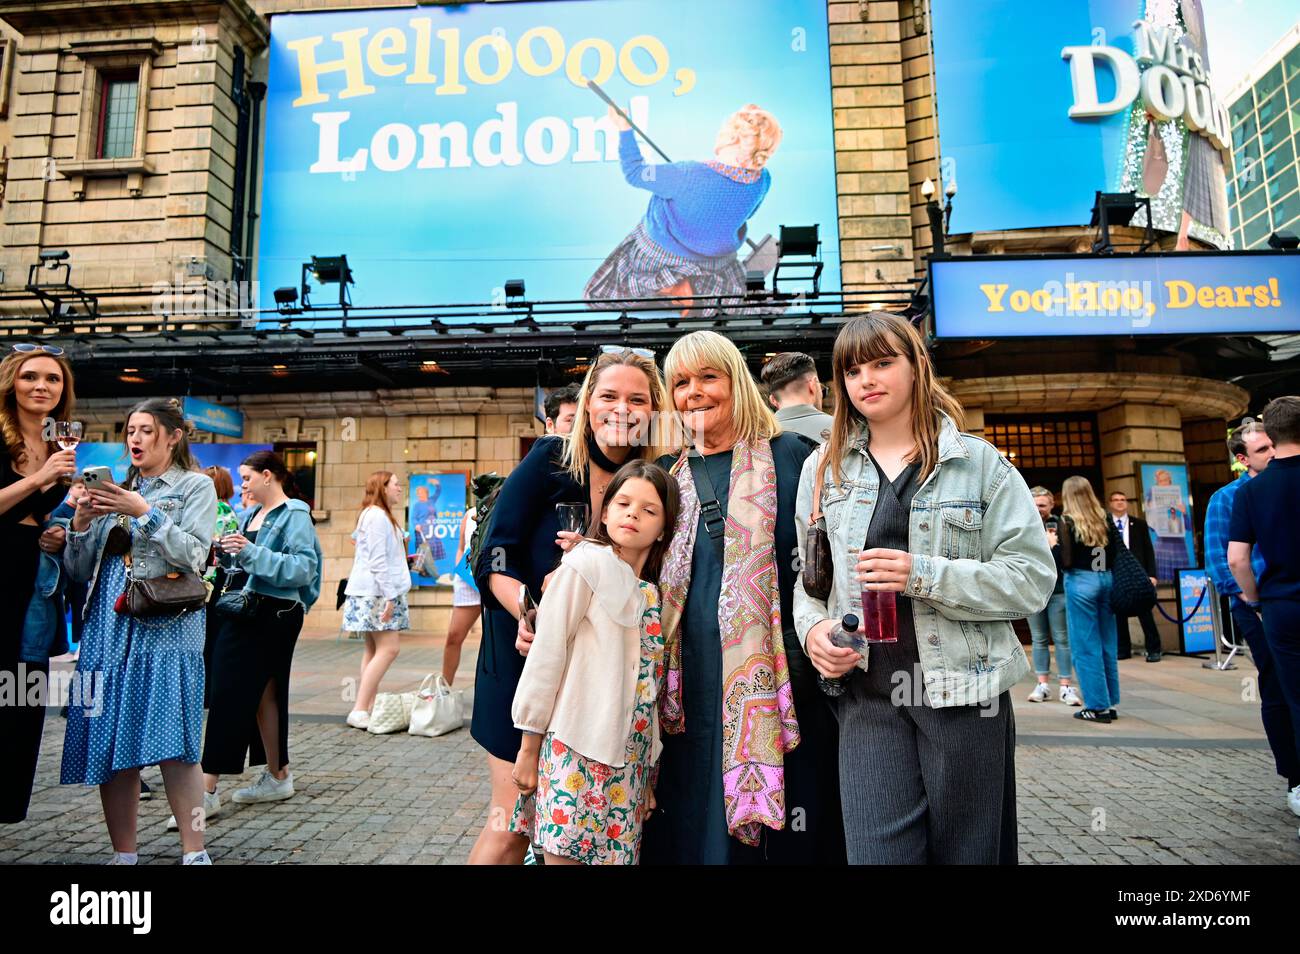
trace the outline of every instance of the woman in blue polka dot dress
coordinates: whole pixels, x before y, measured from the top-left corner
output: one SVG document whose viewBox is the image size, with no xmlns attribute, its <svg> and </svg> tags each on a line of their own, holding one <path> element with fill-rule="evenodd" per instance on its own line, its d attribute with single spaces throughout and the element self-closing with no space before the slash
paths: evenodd
<svg viewBox="0 0 1300 954">
<path fill-rule="evenodd" d="M 124 433 L 130 465 L 124 486 L 106 483 L 90 491 L 77 507 L 63 560 L 72 580 L 89 581 L 78 673 L 81 690 L 69 704 L 61 774 L 61 783 L 98 785 L 114 854 L 109 864 L 136 864 L 140 767 L 159 764 L 173 813 L 188 822 L 181 824 L 182 864 L 212 864 L 203 846 L 201 752 L 204 674 L 205 610 L 201 608 L 178 617 L 137 618 L 127 613 L 124 594 L 129 578 L 150 579 L 181 572 L 202 573 L 207 563 L 217 506 L 213 481 L 199 470 L 189 448 L 186 423 L 175 401 L 152 399 L 135 406 L 128 416 Z"/>
</svg>

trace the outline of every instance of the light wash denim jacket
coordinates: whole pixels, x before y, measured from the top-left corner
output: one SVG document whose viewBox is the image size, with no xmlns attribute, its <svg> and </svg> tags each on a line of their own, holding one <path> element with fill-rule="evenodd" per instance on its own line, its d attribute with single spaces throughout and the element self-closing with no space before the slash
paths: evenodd
<svg viewBox="0 0 1300 954">
<path fill-rule="evenodd" d="M 32 663 L 46 663 L 51 657 L 66 653 L 69 648 L 64 613 L 62 564 L 59 556 L 40 550 L 38 569 L 34 590 L 24 621 L 20 647 L 20 661 Z M 69 527 L 71 509 L 61 505 L 44 524 L 44 528 Z M 69 516 L 56 516 L 61 510 Z"/>
<path fill-rule="evenodd" d="M 149 485 L 141 494 L 152 507 L 143 517 L 130 518 L 132 574 L 136 579 L 151 579 L 173 572 L 204 572 L 210 550 L 217 509 L 217 499 L 212 479 L 205 474 L 173 466 Z M 104 546 L 118 515 L 109 514 L 95 518 L 85 532 L 69 531 L 64 556 L 64 564 L 72 580 L 88 581 L 85 609 L 89 608 L 102 559 Z"/>
<path fill-rule="evenodd" d="M 905 594 L 912 599 L 917 645 L 924 682 L 924 701 L 933 708 L 984 703 L 998 696 L 1031 670 L 1010 622 L 1043 610 L 1054 588 L 1056 571 L 1039 515 L 1022 476 L 989 442 L 959 432 L 951 419 L 942 414 L 937 466 L 912 497 L 909 526 L 912 567 Z M 794 591 L 796 630 L 805 648 L 808 632 L 819 622 L 851 612 L 862 617 L 861 586 L 857 579 L 856 563 L 871 522 L 879 485 L 878 473 L 867 455 L 867 431 L 864 425 L 843 462 L 844 484 L 834 485 L 833 467 L 827 466 L 821 502 L 835 567 L 829 604 L 809 597 L 799 578 Z M 809 456 L 804 464 L 796 506 L 796 528 L 802 559 L 805 549 L 816 471 L 824 450 Z M 857 665 L 866 670 L 866 657 Z"/>
<path fill-rule="evenodd" d="M 243 591 L 299 602 L 306 613 L 317 600 L 320 594 L 323 561 L 309 506 L 301 500 L 291 499 L 269 513 L 258 531 L 257 541 L 244 547 L 234 558 L 236 565 L 250 574 Z M 245 516 L 241 529 L 245 536 L 248 525 L 260 508 L 255 508 Z"/>
</svg>

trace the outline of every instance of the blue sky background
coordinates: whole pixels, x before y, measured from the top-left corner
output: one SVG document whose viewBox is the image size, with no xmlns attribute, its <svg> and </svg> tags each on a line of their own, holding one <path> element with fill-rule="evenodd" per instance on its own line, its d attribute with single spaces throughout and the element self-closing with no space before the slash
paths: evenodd
<svg viewBox="0 0 1300 954">
<path fill-rule="evenodd" d="M 526 126 L 539 117 L 604 116 L 606 107 L 592 92 L 569 82 L 562 71 L 542 78 L 526 76 L 517 66 L 501 84 L 478 87 L 462 75 L 467 94 L 437 97 L 433 86 L 405 85 L 405 77 L 366 77 L 379 93 L 339 100 L 343 73 L 322 74 L 321 91 L 332 95 L 328 103 L 293 108 L 298 91 L 297 55 L 284 45 L 295 37 L 326 35 L 316 55 L 321 63 L 337 58 L 339 47 L 328 35 L 341 30 L 406 25 L 412 17 L 432 17 L 434 30 L 460 27 L 463 51 L 473 38 L 500 28 L 512 45 L 529 28 L 543 24 L 557 28 L 569 46 L 589 36 L 607 39 L 617 50 L 631 37 L 648 32 L 663 41 L 672 59 L 667 79 L 648 87 L 634 87 L 617 72 L 603 87 L 621 104 L 638 94 L 650 97 L 648 132 L 672 159 L 710 159 L 718 126 L 736 109 L 752 101 L 772 111 L 784 128 L 784 140 L 769 165 L 773 187 L 750 224 L 750 238 L 777 233 L 780 225 L 820 223 L 826 263 L 823 286 L 839 288 L 838 227 L 825 0 L 783 0 L 778 4 L 730 0 L 606 0 L 322 13 L 274 17 L 268 93 L 267 136 L 259 273 L 264 307 L 271 307 L 274 287 L 298 284 L 301 263 L 316 255 L 347 254 L 356 277 L 354 304 L 487 302 L 507 279 L 524 278 L 530 300 L 580 299 L 587 278 L 643 216 L 650 194 L 623 181 L 618 161 L 485 167 L 381 172 L 372 166 L 349 181 L 340 174 L 310 174 L 320 139 L 313 112 L 350 111 L 338 154 L 348 158 L 384 124 L 461 121 L 471 134 L 505 102 L 518 102 L 520 146 Z M 675 97 L 673 77 L 681 67 L 696 71 L 694 90 Z M 441 74 L 441 43 L 435 39 L 432 70 Z M 338 294 L 330 289 L 314 294 L 319 305 Z M 488 52 L 483 66 L 493 68 L 496 58 Z"/>
<path fill-rule="evenodd" d="M 1215 93 L 1223 95 L 1242 78 L 1282 35 L 1300 20 L 1300 3 L 1295 0 L 1202 0 L 1210 49 L 1211 71 Z"/>
</svg>

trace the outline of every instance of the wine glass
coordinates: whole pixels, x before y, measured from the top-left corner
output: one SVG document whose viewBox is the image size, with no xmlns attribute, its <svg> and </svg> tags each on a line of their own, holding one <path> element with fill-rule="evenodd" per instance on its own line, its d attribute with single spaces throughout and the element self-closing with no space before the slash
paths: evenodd
<svg viewBox="0 0 1300 954">
<path fill-rule="evenodd" d="M 560 530 L 580 534 L 585 534 L 587 527 L 589 515 L 589 505 L 581 503 L 560 503 L 555 506 L 559 522 Z"/>
<path fill-rule="evenodd" d="M 55 438 L 56 442 L 62 450 L 74 450 L 78 445 L 81 439 L 83 431 L 83 424 L 78 421 L 56 421 L 55 426 Z"/>
</svg>

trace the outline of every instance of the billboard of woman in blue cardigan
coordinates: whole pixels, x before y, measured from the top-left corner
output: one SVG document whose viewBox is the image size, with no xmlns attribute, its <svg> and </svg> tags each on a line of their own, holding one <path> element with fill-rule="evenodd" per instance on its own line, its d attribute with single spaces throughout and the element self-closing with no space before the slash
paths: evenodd
<svg viewBox="0 0 1300 954">
<path fill-rule="evenodd" d="M 588 282 L 583 297 L 603 307 L 625 299 L 668 297 L 688 316 L 691 310 L 690 296 L 729 296 L 739 302 L 744 296 L 744 271 L 735 254 L 745 241 L 748 220 L 755 214 L 771 187 L 771 175 L 765 166 L 781 142 L 782 130 L 774 115 L 751 103 L 734 113 L 722 124 L 715 143 L 713 160 L 646 164 L 630 124 L 612 105 L 608 115 L 620 132 L 620 158 L 624 177 L 631 186 L 652 192 L 645 215 L 629 235 L 609 255 Z"/>
</svg>

